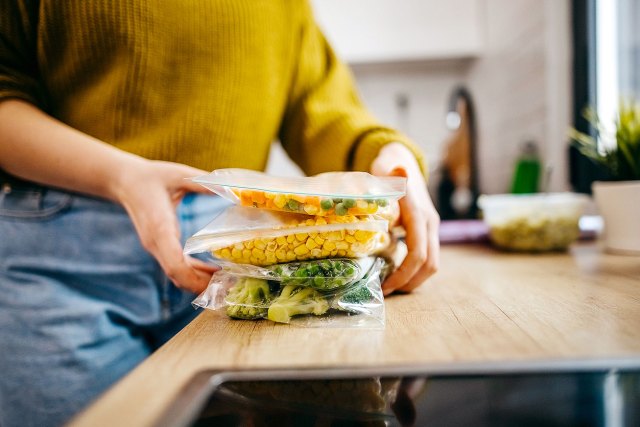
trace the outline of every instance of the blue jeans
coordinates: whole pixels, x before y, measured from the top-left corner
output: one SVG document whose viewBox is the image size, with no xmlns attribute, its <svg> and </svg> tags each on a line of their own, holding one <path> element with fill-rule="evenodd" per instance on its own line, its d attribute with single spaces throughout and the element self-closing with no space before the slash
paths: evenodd
<svg viewBox="0 0 640 427">
<path fill-rule="evenodd" d="M 189 305 L 195 295 L 177 289 L 163 273 L 158 264 L 142 247 L 130 220 L 123 208 L 107 201 L 40 187 L 14 189 L 0 189 L 0 426 L 57 426 L 64 423 L 186 325 L 198 313 Z M 177 208 L 183 240 L 200 229 L 228 204 L 223 199 L 213 196 L 189 194 Z"/>
</svg>

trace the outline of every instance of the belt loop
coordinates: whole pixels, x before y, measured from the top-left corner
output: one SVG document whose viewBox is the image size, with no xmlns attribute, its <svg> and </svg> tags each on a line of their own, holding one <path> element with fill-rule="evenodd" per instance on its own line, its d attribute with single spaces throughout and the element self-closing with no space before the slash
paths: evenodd
<svg viewBox="0 0 640 427">
<path fill-rule="evenodd" d="M 5 197 L 12 192 L 12 188 L 10 184 L 6 182 L 5 182 L 3 183 L 2 184 L 2 188 L 0 192 L 0 204 L 1 206 L 4 201 Z"/>
</svg>

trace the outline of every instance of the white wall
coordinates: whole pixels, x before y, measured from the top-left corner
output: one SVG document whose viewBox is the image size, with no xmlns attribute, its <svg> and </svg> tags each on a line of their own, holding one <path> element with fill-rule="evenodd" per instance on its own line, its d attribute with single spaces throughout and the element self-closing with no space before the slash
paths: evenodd
<svg viewBox="0 0 640 427">
<path fill-rule="evenodd" d="M 487 25 L 486 44 L 482 55 L 470 68 L 467 81 L 472 92 L 475 96 L 479 126 L 479 141 L 480 181 L 482 190 L 490 193 L 503 192 L 508 190 L 513 164 L 518 154 L 519 146 L 525 139 L 534 139 L 538 144 L 544 161 L 554 166 L 549 189 L 555 191 L 566 190 L 568 186 L 566 149 L 567 145 L 566 132 L 570 123 L 571 106 L 570 91 L 570 17 L 569 0 L 485 0 Z"/>
<path fill-rule="evenodd" d="M 421 145 L 427 155 L 429 166 L 433 171 L 437 168 L 447 133 L 443 122 L 450 92 L 457 83 L 465 83 L 470 89 L 475 101 L 478 118 L 480 174 L 481 191 L 488 193 L 500 193 L 508 190 L 519 143 L 530 137 L 538 142 L 545 161 L 555 164 L 549 190 L 556 191 L 568 189 L 566 150 L 566 131 L 570 122 L 570 0 L 479 0 L 479 12 L 484 23 L 483 45 L 479 58 L 442 61 L 431 58 L 409 62 L 389 62 L 374 64 L 359 63 L 352 66 L 362 98 L 372 111 L 380 120 L 405 132 Z M 281 152 L 277 151 L 270 161 L 270 170 L 292 170 L 286 163 Z M 406 112 L 397 106 L 397 98 L 404 95 L 409 99 Z"/>
</svg>

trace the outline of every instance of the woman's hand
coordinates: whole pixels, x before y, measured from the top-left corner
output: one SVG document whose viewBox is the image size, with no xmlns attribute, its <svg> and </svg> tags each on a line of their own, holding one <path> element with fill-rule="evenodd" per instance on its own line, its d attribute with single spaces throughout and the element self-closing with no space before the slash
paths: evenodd
<svg viewBox="0 0 640 427">
<path fill-rule="evenodd" d="M 195 293 L 199 293 L 205 289 L 215 268 L 205 263 L 183 254 L 180 238 L 180 231 L 175 209 L 187 192 L 199 192 L 211 194 L 208 190 L 186 179 L 208 173 L 204 171 L 180 164 L 158 161 L 153 161 L 137 158 L 134 165 L 129 164 L 126 168 L 122 168 L 113 191 L 116 200 L 123 205 L 131 218 L 143 246 L 157 260 L 167 276 L 178 286 Z"/>
<path fill-rule="evenodd" d="M 383 291 L 386 296 L 394 291 L 409 292 L 416 288 L 437 271 L 439 264 L 439 227 L 440 219 L 428 193 L 425 181 L 415 157 L 405 146 L 399 143 L 392 143 L 383 147 L 371 167 L 371 173 L 380 176 L 403 176 L 407 178 L 407 195 L 399 201 L 400 209 L 400 223 L 405 227 L 408 253 L 403 263 L 383 284 Z"/>
<path fill-rule="evenodd" d="M 207 172 L 175 163 L 148 160 L 133 154 L 127 153 L 77 130 L 51 117 L 27 102 L 15 99 L 0 101 L 0 168 L 18 177 L 47 185 L 105 198 L 123 205 L 131 218 L 144 248 L 156 258 L 167 275 L 179 286 L 194 292 L 202 291 L 208 284 L 213 268 L 204 263 L 183 255 L 180 240 L 180 232 L 175 209 L 186 192 L 209 192 L 202 187 L 185 179 Z"/>
</svg>

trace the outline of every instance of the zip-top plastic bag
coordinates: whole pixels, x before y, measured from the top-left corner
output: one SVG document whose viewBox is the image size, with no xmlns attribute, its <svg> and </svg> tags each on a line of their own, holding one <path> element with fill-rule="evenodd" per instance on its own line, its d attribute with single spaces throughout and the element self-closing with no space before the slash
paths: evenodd
<svg viewBox="0 0 640 427">
<path fill-rule="evenodd" d="M 193 301 L 193 306 L 214 310 L 224 310 L 228 316 L 235 319 L 250 320 L 268 319 L 278 323 L 287 323 L 307 327 L 331 327 L 384 329 L 384 300 L 381 288 L 382 273 L 386 262 L 383 258 L 376 257 L 362 263 L 370 266 L 362 277 L 344 286 L 327 291 L 321 291 L 309 286 L 301 286 L 270 280 L 249 277 L 223 270 L 214 273 L 206 290 Z"/>
<path fill-rule="evenodd" d="M 304 215 L 294 214 L 232 206 L 224 211 L 205 227 L 187 240 L 184 251 L 187 255 L 210 251 L 214 257 L 239 263 L 263 266 L 286 262 L 340 257 L 357 258 L 375 254 L 385 249 L 390 241 L 387 220 L 373 216 L 311 217 Z"/>
<path fill-rule="evenodd" d="M 374 256 L 356 259 L 340 258 L 315 260 L 277 264 L 265 267 L 256 266 L 248 264 L 238 264 L 226 261 L 216 261 L 217 265 L 226 272 L 236 276 L 249 277 L 278 282 L 283 286 L 288 285 L 304 286 L 313 288 L 323 292 L 331 292 L 345 287 L 361 279 L 370 269 L 375 259 Z"/>
<path fill-rule="evenodd" d="M 320 216 L 368 215 L 377 214 L 389 218 L 397 217 L 397 200 L 406 195 L 406 177 L 379 177 L 363 172 L 330 172 L 308 177 L 281 177 L 244 169 L 218 169 L 207 175 L 195 177 L 193 181 L 200 184 L 228 200 L 242 206 Z"/>
</svg>

